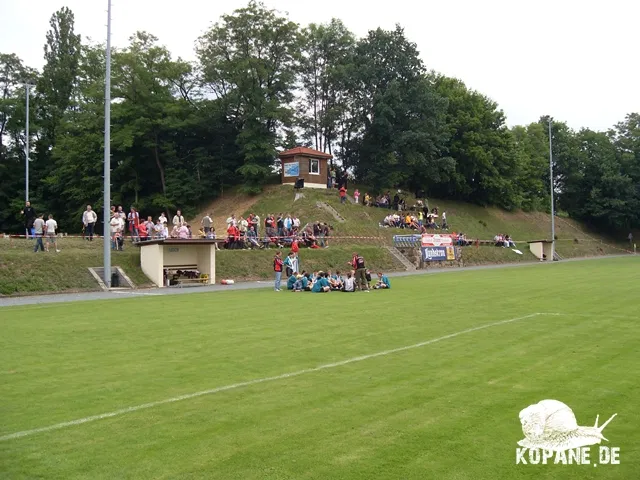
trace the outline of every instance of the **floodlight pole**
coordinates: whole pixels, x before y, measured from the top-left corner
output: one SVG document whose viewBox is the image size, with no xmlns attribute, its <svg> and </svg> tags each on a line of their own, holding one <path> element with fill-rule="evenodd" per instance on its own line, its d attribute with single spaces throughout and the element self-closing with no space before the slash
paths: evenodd
<svg viewBox="0 0 640 480">
<path fill-rule="evenodd" d="M 26 102 L 26 107 L 25 140 L 25 202 L 29 201 L 29 170 L 30 148 L 30 141 L 29 121 L 30 111 L 29 104 L 30 90 L 31 84 L 25 82 Z"/>
<path fill-rule="evenodd" d="M 549 122 L 548 126 L 549 132 L 549 159 L 550 181 L 550 189 L 551 211 L 551 239 L 552 243 L 551 254 L 552 254 L 551 261 L 553 261 L 555 254 L 555 220 L 554 197 L 554 190 L 553 167 L 552 142 L 552 119 L 553 118 L 549 117 Z"/>
<path fill-rule="evenodd" d="M 110 114 L 111 92 L 111 0 L 108 0 L 108 15 L 107 30 L 106 53 L 105 89 L 104 124 L 104 177 L 103 220 L 104 227 L 103 236 L 103 255 L 104 259 L 103 280 L 107 287 L 111 288 L 111 250 L 110 227 L 110 207 L 111 203 L 110 194 L 110 171 L 111 167 L 110 150 Z"/>
</svg>

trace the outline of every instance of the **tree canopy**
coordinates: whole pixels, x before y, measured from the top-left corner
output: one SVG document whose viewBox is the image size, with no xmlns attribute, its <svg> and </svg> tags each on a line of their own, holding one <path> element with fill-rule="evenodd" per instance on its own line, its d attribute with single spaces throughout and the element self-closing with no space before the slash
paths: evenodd
<svg viewBox="0 0 640 480">
<path fill-rule="evenodd" d="M 418 49 L 399 25 L 390 30 L 378 28 L 359 39 L 338 19 L 303 27 L 289 20 L 287 16 L 253 0 L 244 7 L 223 16 L 197 39 L 195 63 L 176 58 L 151 32 L 135 32 L 126 46 L 112 49 L 112 203 L 134 205 L 148 215 L 180 208 L 188 214 L 230 186 L 238 185 L 254 193 L 278 171 L 277 151 L 302 144 L 333 155 L 335 164 L 375 191 L 392 188 L 426 191 L 427 195 L 513 209 L 548 210 L 550 205 L 548 114 L 527 125 L 507 126 L 505 115 L 494 100 L 466 86 L 462 81 L 429 70 Z M 75 32 L 74 13 L 66 7 L 53 14 L 45 38 L 43 71 L 28 68 L 16 54 L 0 52 L 0 231 L 20 231 L 19 210 L 24 200 L 25 132 L 25 81 L 33 84 L 30 113 L 31 199 L 38 211 L 55 215 L 64 231 L 79 230 L 81 213 L 89 202 L 99 211 L 102 201 L 105 45 L 92 43 Z M 560 120 L 552 120 L 554 183 L 557 208 L 598 228 L 620 231 L 640 228 L 640 113 L 630 113 L 609 131 L 573 130 Z"/>
</svg>

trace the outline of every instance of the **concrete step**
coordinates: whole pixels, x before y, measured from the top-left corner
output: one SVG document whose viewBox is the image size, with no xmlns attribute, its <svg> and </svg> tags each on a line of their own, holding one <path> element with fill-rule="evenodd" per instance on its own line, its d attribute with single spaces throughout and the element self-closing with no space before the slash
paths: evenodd
<svg viewBox="0 0 640 480">
<path fill-rule="evenodd" d="M 407 271 L 418 270 L 416 266 L 396 248 L 391 246 L 384 247 L 396 258 L 401 262 Z"/>
<path fill-rule="evenodd" d="M 338 222 L 342 223 L 346 222 L 346 219 L 340 215 L 341 214 L 330 205 L 326 202 L 317 201 L 316 206 L 323 209 L 332 215 Z"/>
</svg>

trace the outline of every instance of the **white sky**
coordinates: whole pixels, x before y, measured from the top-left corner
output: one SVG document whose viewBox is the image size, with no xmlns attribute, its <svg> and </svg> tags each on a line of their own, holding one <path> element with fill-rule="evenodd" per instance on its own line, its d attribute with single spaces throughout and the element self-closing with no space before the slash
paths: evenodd
<svg viewBox="0 0 640 480">
<path fill-rule="evenodd" d="M 528 0 L 387 1 L 375 0 L 265 0 L 267 6 L 288 13 L 291 19 L 303 25 L 340 18 L 358 37 L 379 26 L 390 30 L 397 22 L 404 26 L 409 39 L 417 43 L 427 68 L 460 78 L 469 86 L 491 97 L 505 111 L 509 125 L 530 123 L 547 113 L 575 128 L 587 127 L 601 131 L 622 120 L 627 113 L 640 111 L 640 0 Z M 222 14 L 246 5 L 247 0 L 229 0 L 222 2 L 207 0 L 113 0 L 112 42 L 116 46 L 125 46 L 130 35 L 137 30 L 146 30 L 155 35 L 177 56 L 190 60 L 195 59 L 193 46 L 196 38 Z M 102 42 L 106 35 L 106 0 L 0 0 L 0 53 L 17 53 L 29 66 L 40 68 L 43 62 L 43 48 L 49 17 L 56 10 L 66 5 L 75 12 L 77 33 Z"/>
</svg>

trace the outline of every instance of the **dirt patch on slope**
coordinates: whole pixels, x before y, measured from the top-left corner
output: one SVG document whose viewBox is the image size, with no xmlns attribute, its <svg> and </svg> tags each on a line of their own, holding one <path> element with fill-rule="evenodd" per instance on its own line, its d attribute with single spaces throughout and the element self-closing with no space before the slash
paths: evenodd
<svg viewBox="0 0 640 480">
<path fill-rule="evenodd" d="M 227 193 L 210 203 L 207 207 L 200 210 L 196 217 L 189 221 L 199 229 L 201 220 L 206 213 L 212 213 L 212 217 L 216 231 L 220 234 L 226 232 L 226 219 L 233 213 L 238 218 L 260 200 L 260 195 L 251 196 L 234 190 Z M 272 187 L 268 186 L 264 191 L 268 191 Z"/>
</svg>

